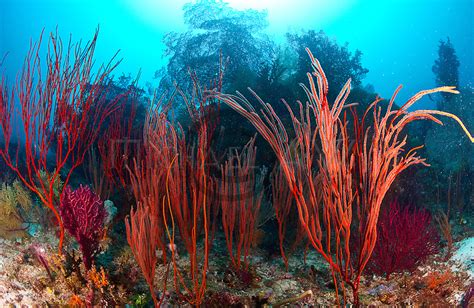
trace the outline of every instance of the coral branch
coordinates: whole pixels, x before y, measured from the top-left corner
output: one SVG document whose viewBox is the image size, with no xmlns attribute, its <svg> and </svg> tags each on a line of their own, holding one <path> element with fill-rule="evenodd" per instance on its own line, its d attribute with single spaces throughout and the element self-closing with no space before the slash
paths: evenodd
<svg viewBox="0 0 474 308">
<path fill-rule="evenodd" d="M 55 198 L 54 186 L 58 183 L 60 174 L 65 174 L 64 182 L 65 186 L 75 169 L 83 162 L 86 153 L 97 138 L 102 124 L 115 109 L 117 100 L 106 101 L 108 77 L 119 62 L 112 60 L 108 65 L 100 67 L 97 72 L 93 73 L 94 54 L 98 32 L 97 30 L 92 40 L 84 46 L 69 44 L 63 49 L 62 41 L 57 35 L 51 34 L 45 65 L 41 63 L 40 51 L 42 35 L 37 44 L 32 44 L 24 63 L 23 70 L 10 96 L 7 93 L 4 77 L 0 86 L 0 126 L 4 139 L 0 154 L 7 164 L 27 187 L 36 194 L 43 204 L 51 210 L 57 219 L 60 228 L 59 251 L 61 252 L 64 235 L 64 226 L 58 211 L 59 200 Z M 18 145 L 15 151 L 11 149 L 13 126 L 16 121 L 20 122 L 23 130 L 19 132 Z M 19 120 L 11 116 L 16 114 L 13 106 L 16 99 L 19 104 Z M 51 166 L 55 168 L 53 172 L 47 172 L 46 181 L 41 181 L 41 172 L 50 170 Z M 46 73 L 42 74 L 42 68 L 46 68 Z M 20 162 L 20 156 L 25 159 Z"/>
<path fill-rule="evenodd" d="M 256 226 L 263 195 L 263 190 L 257 191 L 262 185 L 263 178 L 257 179 L 255 173 L 255 159 L 256 155 L 255 138 L 252 138 L 244 148 L 241 153 L 232 154 L 221 169 L 222 180 L 220 190 L 220 197 L 222 213 L 222 222 L 227 244 L 228 251 L 231 257 L 231 262 L 235 269 L 241 269 L 241 256 L 243 255 L 244 270 L 248 270 L 248 258 L 250 251 L 251 244 L 255 234 Z"/>
<path fill-rule="evenodd" d="M 345 85 L 331 106 L 327 102 L 328 83 L 320 64 L 307 49 L 314 71 L 308 74 L 308 86 L 302 86 L 308 97 L 306 104 L 298 103 L 299 113 L 295 114 L 288 104 L 284 101 L 290 115 L 295 133 L 296 151 L 291 151 L 287 130 L 269 103 L 264 102 L 254 91 L 250 91 L 261 107 L 260 114 L 242 94 L 230 95 L 213 92 L 214 95 L 250 121 L 271 146 L 276 155 L 291 191 L 295 199 L 300 223 L 309 241 L 314 248 L 329 263 L 336 288 L 336 298 L 339 298 L 336 280 L 341 280 L 352 288 L 355 306 L 359 305 L 358 292 L 361 275 L 369 260 L 377 239 L 377 223 L 381 204 L 392 183 L 401 172 L 410 166 L 418 164 L 426 164 L 424 159 L 418 156 L 415 149 L 405 151 L 406 137 L 402 137 L 402 132 L 406 125 L 413 121 L 427 119 L 441 123 L 433 114 L 447 115 L 436 111 L 408 111 L 407 109 L 426 94 L 438 92 L 458 93 L 451 87 L 443 87 L 416 93 L 400 110 L 392 110 L 398 88 L 384 113 L 378 105 L 380 99 L 375 100 L 366 111 L 362 119 L 358 119 L 356 111 L 351 107 L 354 121 L 355 142 L 352 142 L 348 132 L 346 114 L 343 109 L 353 105 L 345 103 L 350 91 L 350 79 Z M 350 242 L 352 230 L 358 231 L 359 247 L 357 252 L 351 251 Z M 365 119 L 373 110 L 373 128 L 367 127 Z M 322 152 L 316 156 L 316 150 L 319 146 Z M 343 292 L 344 303 L 347 297 Z M 321 195 L 322 203 L 317 195 Z"/>
<path fill-rule="evenodd" d="M 136 210 L 132 209 L 130 214 L 125 221 L 127 240 L 149 287 L 152 298 L 156 307 L 160 306 L 155 294 L 154 287 L 154 279 L 157 262 L 157 249 L 160 243 L 159 238 L 160 236 L 158 218 L 150 212 L 150 208 L 139 203 Z"/>
</svg>

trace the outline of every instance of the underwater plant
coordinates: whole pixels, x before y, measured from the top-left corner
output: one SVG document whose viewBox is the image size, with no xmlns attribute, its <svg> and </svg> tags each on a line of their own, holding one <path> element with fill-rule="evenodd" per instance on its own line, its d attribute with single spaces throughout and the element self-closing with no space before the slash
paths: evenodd
<svg viewBox="0 0 474 308">
<path fill-rule="evenodd" d="M 187 275 L 191 282 L 189 287 L 183 280 L 183 274 L 177 265 L 177 249 L 171 249 L 175 288 L 178 293 L 191 305 L 200 305 L 203 301 L 206 288 L 209 254 L 212 239 L 211 232 L 211 208 L 215 207 L 216 183 L 210 175 L 208 168 L 209 145 L 207 137 L 207 124 L 204 120 L 199 127 L 198 139 L 194 147 L 184 143 L 184 138 L 180 136 L 178 151 L 172 159 L 166 174 L 166 198 L 163 203 L 163 220 L 167 237 L 170 243 L 171 247 L 175 247 L 175 229 L 178 229 L 189 257 L 190 266 Z M 197 245 L 199 241 L 203 241 L 202 256 L 197 255 L 199 251 Z M 186 295 L 181 293 L 182 288 L 186 291 Z"/>
<path fill-rule="evenodd" d="M 263 31 L 268 25 L 267 12 L 249 9 L 243 10 L 237 10 L 224 1 L 209 0 L 186 3 L 183 8 L 184 22 L 188 29 L 183 33 L 171 32 L 166 34 L 163 41 L 166 46 L 165 55 L 170 58 L 166 68 L 166 73 L 160 81 L 161 90 L 173 89 L 175 82 L 188 93 L 193 87 L 193 81 L 189 79 L 188 68 L 194 71 L 204 80 L 214 79 L 216 67 L 219 63 L 220 56 L 229 57 L 230 61 L 227 71 L 227 81 L 224 87 L 228 86 L 230 82 L 238 82 L 249 78 L 242 78 L 246 74 L 255 75 L 262 65 L 270 61 L 273 51 L 273 43 Z"/>
<path fill-rule="evenodd" d="M 116 92 L 116 97 L 122 96 L 120 104 L 116 110 L 104 124 L 105 128 L 103 134 L 97 139 L 97 146 L 102 164 L 102 169 L 107 182 L 112 186 L 120 186 L 123 188 L 129 187 L 129 177 L 125 165 L 132 165 L 132 158 L 136 157 L 138 160 L 140 156 L 144 117 L 138 117 L 137 112 L 143 112 L 144 106 L 143 90 L 136 87 L 136 81 L 123 89 L 116 86 L 112 87 Z"/>
<path fill-rule="evenodd" d="M 106 166 L 106 162 L 103 161 L 101 157 L 92 146 L 91 149 L 87 152 L 83 166 L 85 177 L 90 184 L 93 189 L 101 198 L 106 200 L 110 198 L 113 190 L 113 182 L 110 181 L 105 170 Z"/>
<path fill-rule="evenodd" d="M 128 244 L 129 244 L 136 260 L 149 287 L 151 296 L 155 306 L 159 306 L 160 301 L 156 297 L 154 289 L 154 285 L 155 271 L 158 259 L 157 253 L 157 249 L 161 243 L 160 234 L 163 230 L 159 228 L 157 216 L 150 212 L 151 208 L 139 203 L 138 203 L 135 211 L 132 207 L 130 214 L 126 219 L 126 231 Z"/>
<path fill-rule="evenodd" d="M 208 89 L 199 85 L 195 73 L 190 72 L 194 87 L 189 95 L 175 84 L 176 91 L 170 101 L 164 103 L 162 98 L 155 97 L 148 111 L 143 132 L 144 150 L 141 161 L 134 160 L 133 167 L 126 166 L 129 172 L 132 190 L 138 205 L 125 220 L 128 242 L 146 278 L 155 305 L 160 305 L 163 297 L 159 301 L 154 294 L 153 282 L 155 269 L 157 262 L 157 247 L 162 251 L 164 261 L 166 262 L 166 246 L 170 248 L 175 290 L 181 298 L 193 305 L 200 305 L 205 297 L 209 252 L 212 242 L 218 208 L 217 203 L 217 183 L 210 174 L 211 158 L 210 147 L 213 133 L 216 127 L 215 118 L 216 99 L 202 94 Z M 193 130 L 190 136 L 185 135 L 183 128 L 168 119 L 168 112 L 176 94 L 187 106 Z M 176 239 L 176 228 L 189 258 L 190 265 L 185 272 L 178 267 L 178 259 Z M 221 89 L 223 72 L 219 71 L 217 79 L 210 82 L 211 89 Z M 165 290 L 168 271 L 162 278 Z M 203 243 L 203 249 L 198 248 L 199 241 Z"/>
<path fill-rule="evenodd" d="M 452 229 L 451 224 L 449 220 L 449 213 L 439 212 L 435 217 L 435 219 L 446 243 L 446 250 L 445 259 L 446 261 L 450 258 L 452 254 L 453 246 Z"/>
<path fill-rule="evenodd" d="M 103 234 L 104 228 L 104 222 L 107 215 L 103 201 L 87 186 L 81 186 L 73 191 L 71 187 L 67 186 L 63 192 L 59 209 L 62 220 L 65 228 L 79 243 L 83 258 L 83 262 L 87 270 L 90 270 L 93 263 L 93 259 L 99 248 L 99 244 Z"/>
<path fill-rule="evenodd" d="M 394 102 L 400 87 L 395 91 L 384 114 L 378 104 L 382 99 L 377 99 L 370 105 L 361 120 L 357 115 L 354 104 L 345 104 L 350 91 L 350 78 L 346 83 L 332 105 L 328 101 L 328 81 L 320 64 L 307 49 L 312 64 L 313 72 L 307 74 L 309 87 L 302 85 L 308 99 L 305 104 L 298 102 L 299 112 L 295 113 L 283 99 L 290 115 L 295 133 L 296 150 L 292 152 L 287 129 L 273 109 L 272 105 L 264 102 L 256 93 L 249 89 L 261 107 L 260 114 L 256 111 L 251 102 L 238 92 L 234 95 L 215 92 L 211 93 L 249 120 L 272 147 L 284 172 L 288 184 L 295 199 L 300 222 L 312 247 L 324 258 L 329 265 L 334 283 L 337 303 L 339 305 L 339 292 L 338 281 L 347 285 L 352 289 L 354 305 L 359 306 L 359 288 L 361 276 L 371 257 L 377 238 L 377 222 L 382 202 L 392 183 L 402 171 L 413 165 L 422 164 L 426 165 L 425 160 L 416 154 L 417 147 L 405 152 L 406 137 L 402 137 L 402 132 L 406 125 L 416 120 L 427 119 L 442 124 L 434 115 L 443 115 L 456 120 L 474 143 L 473 138 L 459 118 L 452 114 L 436 110 L 423 110 L 411 111 L 407 109 L 425 95 L 438 92 L 459 93 L 452 87 L 442 87 L 419 92 L 411 98 L 398 110 L 393 110 Z M 347 113 L 342 111 L 351 107 L 354 120 L 354 140 L 349 136 Z M 356 257 L 350 246 L 351 232 L 356 232 L 360 235 Z M 373 127 L 367 127 L 366 119 L 369 114 L 373 115 Z M 343 301 L 347 303 L 347 297 L 343 286 Z M 318 202 L 318 190 L 322 195 L 322 203 Z"/>
<path fill-rule="evenodd" d="M 58 249 L 61 254 L 64 236 L 64 226 L 58 209 L 59 201 L 55 198 L 54 186 L 62 174 L 65 186 L 76 168 L 83 162 L 85 154 L 98 136 L 102 123 L 115 110 L 117 100 L 105 101 L 109 74 L 121 62 L 113 60 L 93 73 L 94 55 L 98 33 L 98 29 L 92 40 L 84 46 L 70 42 L 65 48 L 58 34 L 51 34 L 48 44 L 48 50 L 45 63 L 41 62 L 40 53 L 42 34 L 37 44 L 32 44 L 25 59 L 23 69 L 11 94 L 3 77 L 0 82 L 0 127 L 4 141 L 1 145 L 0 155 L 6 163 L 16 174 L 26 187 L 36 194 L 43 204 L 52 211 L 59 225 L 59 242 Z M 18 121 L 23 138 L 19 138 L 16 150 L 11 148 L 15 122 Z M 54 171 L 45 173 L 47 177 L 46 181 L 38 181 L 41 177 L 41 171 L 49 170 L 54 165 Z M 13 107 L 18 100 L 19 108 Z M 14 116 L 19 113 L 19 120 Z M 46 67 L 46 74 L 42 73 Z"/>
<path fill-rule="evenodd" d="M 446 123 L 445 127 L 426 125 L 426 131 L 423 135 L 427 155 L 434 168 L 443 170 L 434 177 L 423 178 L 426 187 L 436 187 L 441 194 L 445 196 L 446 207 L 445 211 L 449 218 L 453 218 L 458 215 L 462 217 L 471 202 L 474 191 L 473 179 L 474 175 L 474 155 L 473 148 L 469 140 L 454 123 Z M 441 40 L 438 46 L 438 55 L 432 68 L 436 84 L 450 84 L 459 86 L 459 95 L 448 97 L 444 95 L 433 97 L 438 109 L 461 115 L 466 123 L 473 123 L 474 117 L 474 89 L 471 85 L 459 83 L 459 69 L 461 65 L 453 45 L 449 39 L 445 41 Z M 435 201 L 440 204 L 440 197 Z M 443 139 L 443 143 L 438 142 Z"/>
<path fill-rule="evenodd" d="M 11 186 L 4 183 L 0 186 L 0 237 L 9 238 L 21 237 L 26 235 L 27 227 L 24 226 L 26 217 L 24 216 L 28 214 L 32 215 L 34 204 L 28 191 L 23 187 L 19 181 L 15 181 Z"/>
<path fill-rule="evenodd" d="M 284 241 L 286 232 L 287 224 L 288 219 L 287 218 L 291 210 L 293 200 L 291 192 L 287 184 L 284 173 L 279 168 L 275 167 L 271 173 L 270 178 L 272 190 L 272 197 L 273 205 L 275 212 L 275 217 L 277 221 L 278 225 L 278 236 L 279 240 L 280 252 L 284 262 L 286 270 L 288 270 L 288 258 L 285 253 L 284 246 Z"/>
<path fill-rule="evenodd" d="M 96 144 L 91 147 L 87 154 L 83 167 L 85 176 L 92 185 L 95 192 L 103 199 L 108 199 L 113 192 L 114 188 L 121 187 L 125 189 L 129 186 L 129 178 L 126 166 L 132 164 L 132 158 L 140 155 L 140 150 L 141 140 L 137 135 L 142 134 L 142 128 L 134 128 L 133 124 L 136 113 L 136 106 L 133 101 L 128 105 L 122 102 L 110 116 L 105 128 L 98 138 Z M 131 94 L 125 94 L 127 99 L 134 96 Z"/>
<path fill-rule="evenodd" d="M 317 57 L 322 66 L 325 70 L 324 72 L 329 84 L 331 84 L 333 89 L 336 89 L 334 93 L 328 88 L 328 97 L 332 100 L 337 96 L 337 89 L 342 88 L 350 77 L 352 86 L 359 86 L 365 76 L 370 71 L 361 64 L 362 52 L 356 49 L 353 54 L 350 50 L 347 42 L 343 45 L 339 45 L 336 40 L 331 38 L 323 31 L 308 30 L 297 33 L 287 33 L 286 36 L 289 46 L 296 54 L 296 67 L 293 68 L 295 71 L 292 77 L 294 80 L 299 82 L 305 78 L 307 72 L 311 70 L 311 66 L 307 59 L 305 48 L 309 48 Z"/>
<path fill-rule="evenodd" d="M 38 186 L 43 187 L 48 187 L 46 188 L 52 187 L 52 190 L 54 194 L 54 199 L 56 200 L 60 200 L 60 197 L 63 190 L 65 186 L 63 180 L 62 182 L 61 175 L 60 175 L 55 179 L 54 183 L 50 183 L 52 176 L 56 171 L 54 168 L 52 172 L 51 172 L 41 169 L 39 172 L 39 176 L 37 180 L 38 184 Z M 47 191 L 46 191 L 42 193 L 47 193 Z"/>
<path fill-rule="evenodd" d="M 131 187 L 137 203 L 136 209 L 132 209 L 129 216 L 125 220 L 127 240 L 149 287 L 154 304 L 158 306 L 160 301 L 156 298 L 154 287 L 155 270 L 158 260 L 157 248 L 163 252 L 163 259 L 166 263 L 166 244 L 164 236 L 163 213 L 163 201 L 166 194 L 165 183 L 166 171 L 176 153 L 177 141 L 173 127 L 166 117 L 165 111 L 161 109 L 161 100 L 155 104 L 155 108 L 149 109 L 144 128 L 144 154 L 141 161 L 134 160 L 133 166 L 126 166 L 129 172 Z"/>
<path fill-rule="evenodd" d="M 392 201 L 387 209 L 382 211 L 378 220 L 377 233 L 377 241 L 370 260 L 368 266 L 369 271 L 379 275 L 385 275 L 386 279 L 389 280 L 392 273 L 406 270 L 412 271 L 429 256 L 438 252 L 439 248 L 439 235 L 436 229 L 431 223 L 431 215 L 427 210 L 412 208 L 408 206 L 403 207 L 396 201 Z"/>
<path fill-rule="evenodd" d="M 432 71 L 435 75 L 436 86 L 440 86 L 448 84 L 459 88 L 459 69 L 460 63 L 457 56 L 454 48 L 448 36 L 447 41 L 440 40 L 438 48 L 438 57 L 432 67 Z M 452 99 L 452 96 L 447 95 L 442 92 L 443 101 L 448 102 Z M 438 102 L 438 109 L 445 109 L 442 101 Z"/>
<path fill-rule="evenodd" d="M 225 235 L 228 250 L 234 269 L 240 270 L 242 266 L 242 262 L 241 258 L 243 255 L 243 269 L 248 271 L 249 263 L 248 258 L 257 227 L 259 213 L 263 195 L 263 189 L 261 189 L 263 177 L 256 175 L 255 164 L 256 151 L 255 142 L 255 138 L 252 138 L 242 150 L 240 153 L 236 152 L 231 154 L 225 164 L 221 166 L 220 205 L 222 216 L 222 224 Z"/>
<path fill-rule="evenodd" d="M 292 227 L 294 228 L 296 234 L 292 241 L 290 252 L 295 250 L 299 244 L 303 241 L 305 232 L 298 220 L 298 217 L 291 211 L 294 206 L 294 198 L 288 185 L 283 170 L 276 164 L 273 171 L 271 172 L 270 177 L 273 205 L 278 226 L 278 235 L 280 251 L 286 270 L 288 270 L 288 255 L 285 251 L 284 245 L 285 239 L 288 239 L 287 231 Z M 296 221 L 296 226 L 289 225 L 292 221 Z"/>
</svg>

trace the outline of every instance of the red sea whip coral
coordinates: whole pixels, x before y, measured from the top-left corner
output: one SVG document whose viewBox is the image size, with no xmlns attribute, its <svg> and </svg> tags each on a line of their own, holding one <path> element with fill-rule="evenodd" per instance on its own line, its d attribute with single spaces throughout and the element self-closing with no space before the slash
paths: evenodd
<svg viewBox="0 0 474 308">
<path fill-rule="evenodd" d="M 111 62 L 98 68 L 94 67 L 94 54 L 98 33 L 98 28 L 93 39 L 82 47 L 80 43 L 75 44 L 70 40 L 65 47 L 57 33 L 52 33 L 47 46 L 42 45 L 42 34 L 37 43 L 31 43 L 22 69 L 12 90 L 8 90 L 5 76 L 0 77 L 0 138 L 4 141 L 0 145 L 0 156 L 26 187 L 37 195 L 43 205 L 51 210 L 58 222 L 59 228 L 59 254 L 61 254 L 65 228 L 61 219 L 55 196 L 55 187 L 60 177 L 66 186 L 75 169 L 81 165 L 86 154 L 100 134 L 102 125 L 118 108 L 120 96 L 109 100 L 108 90 L 111 83 L 109 76 L 120 61 L 115 61 L 113 57 Z M 39 181 L 44 171 L 46 171 L 46 181 Z M 47 50 L 46 57 L 41 56 L 43 49 Z M 54 164 L 55 169 L 52 171 L 48 168 Z M 14 136 L 24 136 L 17 140 Z"/>
<path fill-rule="evenodd" d="M 378 231 L 378 238 L 368 267 L 371 272 L 380 275 L 384 275 L 388 280 L 392 273 L 406 270 L 412 271 L 430 255 L 438 252 L 439 246 L 439 236 L 436 229 L 431 224 L 431 214 L 426 210 L 400 206 L 397 201 L 393 201 L 390 205 L 390 207 L 381 213 L 377 227 Z"/>
<path fill-rule="evenodd" d="M 106 212 L 103 201 L 87 186 L 81 186 L 73 191 L 69 185 L 64 191 L 61 200 L 60 212 L 65 228 L 71 235 L 75 237 L 80 246 L 82 252 L 84 265 L 89 270 L 92 264 L 93 258 L 98 249 L 101 236 L 103 232 L 104 224 L 104 220 L 106 216 Z"/>
</svg>

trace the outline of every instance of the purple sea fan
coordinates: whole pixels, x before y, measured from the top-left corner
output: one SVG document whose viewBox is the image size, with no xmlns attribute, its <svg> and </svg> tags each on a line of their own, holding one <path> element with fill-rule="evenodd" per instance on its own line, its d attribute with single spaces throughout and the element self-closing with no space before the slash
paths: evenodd
<svg viewBox="0 0 474 308">
<path fill-rule="evenodd" d="M 104 225 L 104 221 L 107 214 L 102 200 L 87 186 L 81 186 L 73 191 L 70 186 L 66 187 L 61 198 L 60 213 L 65 228 L 71 235 L 75 237 L 80 246 L 82 252 L 84 265 L 88 271 L 91 267 L 94 256 L 98 250 L 101 237 L 103 233 Z"/>
</svg>

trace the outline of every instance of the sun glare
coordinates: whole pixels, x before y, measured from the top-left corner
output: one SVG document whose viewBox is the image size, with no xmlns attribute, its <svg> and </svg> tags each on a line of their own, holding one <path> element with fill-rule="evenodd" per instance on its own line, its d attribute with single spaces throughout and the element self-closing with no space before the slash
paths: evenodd
<svg viewBox="0 0 474 308">
<path fill-rule="evenodd" d="M 338 1 L 330 0 L 223 0 L 232 7 L 239 10 L 249 9 L 264 10 L 268 11 L 270 31 L 285 31 L 289 28 L 303 27 L 309 23 L 313 26 L 320 26 L 332 21 L 345 12 L 353 5 L 356 0 L 342 0 Z M 176 26 L 179 26 L 179 22 L 182 18 L 182 9 L 183 5 L 189 2 L 197 2 L 188 0 L 165 1 L 149 0 L 124 0 L 129 8 L 133 10 L 137 16 L 144 21 L 160 28 L 164 25 L 172 23 Z"/>
<path fill-rule="evenodd" d="M 236 9 L 248 9 L 267 10 L 269 25 L 268 30 L 277 35 L 284 33 L 290 30 L 299 30 L 303 28 L 322 28 L 323 26 L 333 22 L 340 16 L 347 12 L 357 0 L 341 0 L 339 1 L 329 0 L 242 0 L 223 0 Z"/>
</svg>

